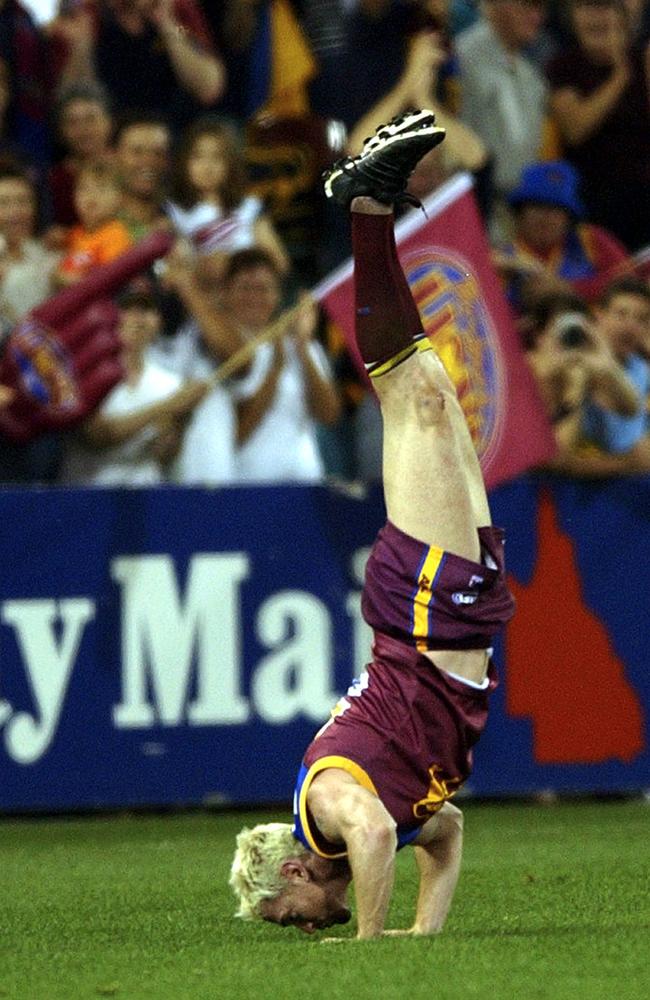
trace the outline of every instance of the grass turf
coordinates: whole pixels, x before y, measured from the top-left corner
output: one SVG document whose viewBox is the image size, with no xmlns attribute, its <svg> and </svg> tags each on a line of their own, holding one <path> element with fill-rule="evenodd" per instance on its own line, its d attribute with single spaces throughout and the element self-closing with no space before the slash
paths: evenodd
<svg viewBox="0 0 650 1000">
<path fill-rule="evenodd" d="M 399 939 L 324 945 L 296 930 L 234 921 L 227 877 L 235 831 L 260 819 L 257 815 L 207 814 L 55 820 L 0 821 L 0 996 L 18 1000 L 76 1000 L 105 996 L 128 1000 L 272 1000 L 360 1000 L 470 1000 L 487 997 L 493 1000 L 636 1000 L 650 996 L 650 860 L 648 847 L 649 806 L 640 802 L 565 804 L 555 806 L 466 804 L 466 858 L 453 909 L 444 933 L 436 939 Z M 408 926 L 415 887 L 413 860 L 408 849 L 399 854 L 397 884 L 388 926 Z M 354 934 L 353 924 L 327 933 Z"/>
</svg>

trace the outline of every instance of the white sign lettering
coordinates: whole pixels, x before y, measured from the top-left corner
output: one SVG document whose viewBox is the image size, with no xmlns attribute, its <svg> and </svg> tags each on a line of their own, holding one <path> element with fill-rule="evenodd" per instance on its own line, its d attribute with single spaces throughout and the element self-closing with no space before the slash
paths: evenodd
<svg viewBox="0 0 650 1000">
<path fill-rule="evenodd" d="M 257 634 L 260 642 L 273 650 L 260 660 L 253 677 L 252 694 L 257 712 L 264 721 L 275 724 L 284 724 L 302 714 L 319 723 L 328 713 L 337 698 L 332 682 L 331 620 L 326 606 L 313 595 L 298 591 L 284 591 L 265 601 L 257 615 Z"/>
<path fill-rule="evenodd" d="M 114 723 L 120 728 L 143 728 L 158 722 L 172 727 L 186 721 L 194 725 L 236 724 L 246 722 L 249 717 L 249 707 L 240 690 L 241 634 L 239 587 L 249 574 L 249 559 L 244 553 L 195 555 L 190 562 L 184 602 L 180 596 L 173 559 L 163 554 L 114 559 L 111 567 L 112 576 L 122 588 L 122 655 L 123 683 L 122 702 L 114 708 Z M 196 697 L 186 708 L 192 675 L 192 661 L 196 662 Z"/>
<path fill-rule="evenodd" d="M 14 628 L 18 647 L 22 657 L 33 698 L 36 711 L 34 716 L 24 711 L 11 715 L 7 702 L 0 702 L 0 724 L 7 719 L 4 735 L 6 748 L 11 757 L 19 763 L 30 764 L 39 759 L 46 751 L 55 735 L 65 697 L 85 626 L 96 615 L 94 602 L 86 598 L 74 598 L 57 601 L 51 599 L 17 600 L 6 601 L 2 608 L 2 622 Z M 55 628 L 58 619 L 61 623 L 60 641 L 56 639 Z"/>
</svg>

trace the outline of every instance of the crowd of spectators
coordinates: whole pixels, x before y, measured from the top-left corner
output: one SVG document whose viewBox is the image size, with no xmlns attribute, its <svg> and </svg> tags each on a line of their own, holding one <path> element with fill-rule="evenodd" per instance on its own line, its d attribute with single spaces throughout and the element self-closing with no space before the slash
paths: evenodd
<svg viewBox="0 0 650 1000">
<path fill-rule="evenodd" d="M 574 476 L 603 476 L 650 471 L 650 293 L 642 255 L 650 238 L 650 0 L 228 0 L 61 0 L 53 21 L 38 24 L 22 0 L 0 0 L 0 314 L 3 333 L 57 290 L 75 283 L 159 227 L 179 234 L 175 252 L 127 289 L 120 300 L 124 379 L 83 426 L 22 449 L 0 437 L 1 481 L 131 485 L 156 483 L 317 482 L 328 474 L 369 479 L 379 475 L 381 425 L 372 396 L 324 315 L 304 293 L 349 254 L 344 221 L 325 201 L 318 178 L 336 156 L 356 153 L 377 124 L 411 107 L 431 107 L 447 130 L 447 141 L 421 162 L 409 188 L 420 199 L 460 169 L 473 173 L 479 206 L 521 339 L 557 435 L 558 453 L 551 467 Z M 0 386 L 0 407 L 10 397 Z M 275 322 L 275 338 L 263 340 Z"/>
</svg>

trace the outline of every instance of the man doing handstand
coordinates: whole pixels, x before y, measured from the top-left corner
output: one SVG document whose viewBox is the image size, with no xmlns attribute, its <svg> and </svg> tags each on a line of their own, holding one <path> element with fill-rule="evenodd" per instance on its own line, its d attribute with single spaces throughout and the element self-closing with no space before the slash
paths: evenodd
<svg viewBox="0 0 650 1000">
<path fill-rule="evenodd" d="M 503 532 L 492 525 L 478 459 L 454 388 L 424 331 L 395 249 L 392 206 L 403 199 L 408 177 L 421 157 L 445 137 L 430 111 L 409 112 L 377 130 L 358 157 L 337 162 L 325 177 L 325 193 L 351 210 L 354 260 L 357 344 L 380 401 L 384 425 L 383 481 L 388 520 L 376 540 L 367 565 L 362 607 L 365 619 L 374 630 L 373 659 L 306 750 L 296 788 L 293 825 L 267 823 L 239 833 L 230 882 L 239 900 L 239 915 L 297 927 L 309 933 L 350 919 L 346 890 L 354 878 L 359 939 L 382 936 L 393 886 L 396 850 L 410 843 L 415 849 L 420 881 L 414 924 L 407 933 L 422 935 L 439 932 L 447 915 L 459 873 L 462 845 L 462 814 L 449 800 L 470 774 L 473 748 L 486 723 L 489 695 L 496 685 L 490 647 L 494 636 L 513 614 L 513 603 L 504 579 Z"/>
</svg>

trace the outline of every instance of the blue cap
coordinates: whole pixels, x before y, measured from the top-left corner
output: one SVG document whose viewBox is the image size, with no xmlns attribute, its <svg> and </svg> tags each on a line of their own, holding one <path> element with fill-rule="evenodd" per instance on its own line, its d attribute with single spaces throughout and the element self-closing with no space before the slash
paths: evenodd
<svg viewBox="0 0 650 1000">
<path fill-rule="evenodd" d="M 519 184 L 510 194 L 508 200 L 513 207 L 526 203 L 535 203 L 563 208 L 576 218 L 581 218 L 584 214 L 584 208 L 578 194 L 579 176 L 572 166 L 564 161 L 536 162 L 526 166 L 522 172 Z"/>
</svg>

